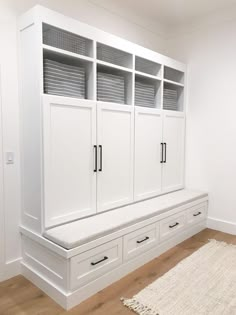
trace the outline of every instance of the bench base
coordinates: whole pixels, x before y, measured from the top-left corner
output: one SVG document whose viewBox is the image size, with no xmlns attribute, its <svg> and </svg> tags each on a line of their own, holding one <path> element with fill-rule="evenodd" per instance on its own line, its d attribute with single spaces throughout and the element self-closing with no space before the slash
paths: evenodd
<svg viewBox="0 0 236 315">
<path fill-rule="evenodd" d="M 61 255 L 57 244 L 54 251 L 52 249 L 54 245 L 46 240 L 44 246 L 42 237 L 37 241 L 33 233 L 29 231 L 26 234 L 22 228 L 23 255 L 22 266 L 22 274 L 28 279 L 52 298 L 60 305 L 67 310 L 77 305 L 99 291 L 155 258 L 176 245 L 201 231 L 206 228 L 207 198 L 186 205 L 174 214 L 166 213 L 166 218 L 159 219 L 155 217 L 152 224 L 143 227 L 128 234 L 124 230 L 124 235 L 92 249 L 73 256 L 73 251 L 64 250 L 66 254 Z M 172 229 L 174 222 L 180 222 L 177 226 Z M 196 216 L 200 211 L 203 215 Z M 170 233 L 165 227 L 170 227 Z M 108 257 L 106 261 L 104 257 Z"/>
</svg>

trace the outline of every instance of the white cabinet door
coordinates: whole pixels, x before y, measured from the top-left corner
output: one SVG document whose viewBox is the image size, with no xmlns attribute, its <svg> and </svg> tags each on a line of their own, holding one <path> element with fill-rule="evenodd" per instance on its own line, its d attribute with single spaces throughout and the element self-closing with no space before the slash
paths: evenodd
<svg viewBox="0 0 236 315">
<path fill-rule="evenodd" d="M 133 156 L 134 140 L 133 136 L 134 132 L 134 111 L 132 106 L 108 104 L 99 102 L 97 105 L 97 132 L 98 154 L 97 194 L 97 210 L 102 211 L 124 205 L 133 201 Z"/>
<path fill-rule="evenodd" d="M 94 171 L 94 145 L 96 145 L 96 103 L 87 101 L 61 97 L 45 96 L 43 103 L 43 120 L 44 132 L 43 136 L 44 150 L 44 194 L 45 202 L 44 206 L 45 226 L 48 227 L 89 215 L 96 212 L 96 174 Z"/>
<path fill-rule="evenodd" d="M 170 111 L 170 112 L 165 111 L 163 119 L 163 132 L 164 152 L 163 175 L 163 182 L 162 184 L 164 193 L 180 189 L 184 187 L 184 163 L 185 153 L 184 155 L 185 147 L 185 117 L 183 113 L 175 112 Z"/>
<path fill-rule="evenodd" d="M 162 116 L 161 111 L 156 109 L 140 108 L 135 108 L 135 153 L 134 192 L 134 197 L 136 201 L 143 199 L 152 197 L 161 194 L 161 188 L 162 166 L 161 159 L 162 127 Z"/>
</svg>

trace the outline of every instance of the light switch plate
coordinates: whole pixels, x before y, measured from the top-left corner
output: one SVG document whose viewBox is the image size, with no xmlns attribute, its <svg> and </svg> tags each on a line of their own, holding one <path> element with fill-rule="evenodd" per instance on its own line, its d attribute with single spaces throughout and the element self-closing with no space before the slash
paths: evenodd
<svg viewBox="0 0 236 315">
<path fill-rule="evenodd" d="M 6 164 L 14 164 L 14 152 L 6 152 Z"/>
</svg>

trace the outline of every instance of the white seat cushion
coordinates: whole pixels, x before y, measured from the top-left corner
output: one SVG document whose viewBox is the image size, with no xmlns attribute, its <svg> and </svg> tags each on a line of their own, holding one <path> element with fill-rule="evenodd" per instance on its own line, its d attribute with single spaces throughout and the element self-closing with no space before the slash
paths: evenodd
<svg viewBox="0 0 236 315">
<path fill-rule="evenodd" d="M 133 204 L 93 216 L 55 227 L 45 231 L 44 236 L 55 243 L 67 249 L 71 249 L 100 237 L 106 235 L 143 220 L 167 211 L 190 202 L 207 196 L 207 193 L 187 190 L 186 189 L 174 192 L 151 199 Z"/>
</svg>

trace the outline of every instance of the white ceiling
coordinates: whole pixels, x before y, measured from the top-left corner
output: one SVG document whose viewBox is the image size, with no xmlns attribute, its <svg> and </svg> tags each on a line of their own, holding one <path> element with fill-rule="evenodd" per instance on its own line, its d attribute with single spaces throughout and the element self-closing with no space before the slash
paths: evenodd
<svg viewBox="0 0 236 315">
<path fill-rule="evenodd" d="M 205 28 L 206 24 L 215 24 L 223 21 L 236 18 L 236 0 L 69 0 L 65 1 L 51 0 L 24 0 L 20 1 L 14 0 L 0 0 L 16 10 L 19 15 L 37 3 L 79 19 L 88 14 L 88 10 L 84 10 L 85 7 L 92 7 L 95 13 L 98 6 L 102 9 L 142 27 L 147 30 L 166 39 L 173 37 L 186 32 L 190 33 L 192 30 L 200 27 Z"/>
<path fill-rule="evenodd" d="M 90 0 L 91 3 L 98 5 L 135 23 L 153 30 L 153 26 L 158 26 L 161 24 L 169 30 L 186 25 L 196 23 L 204 19 L 213 14 L 219 14 L 227 9 L 236 11 L 236 0 Z"/>
</svg>

